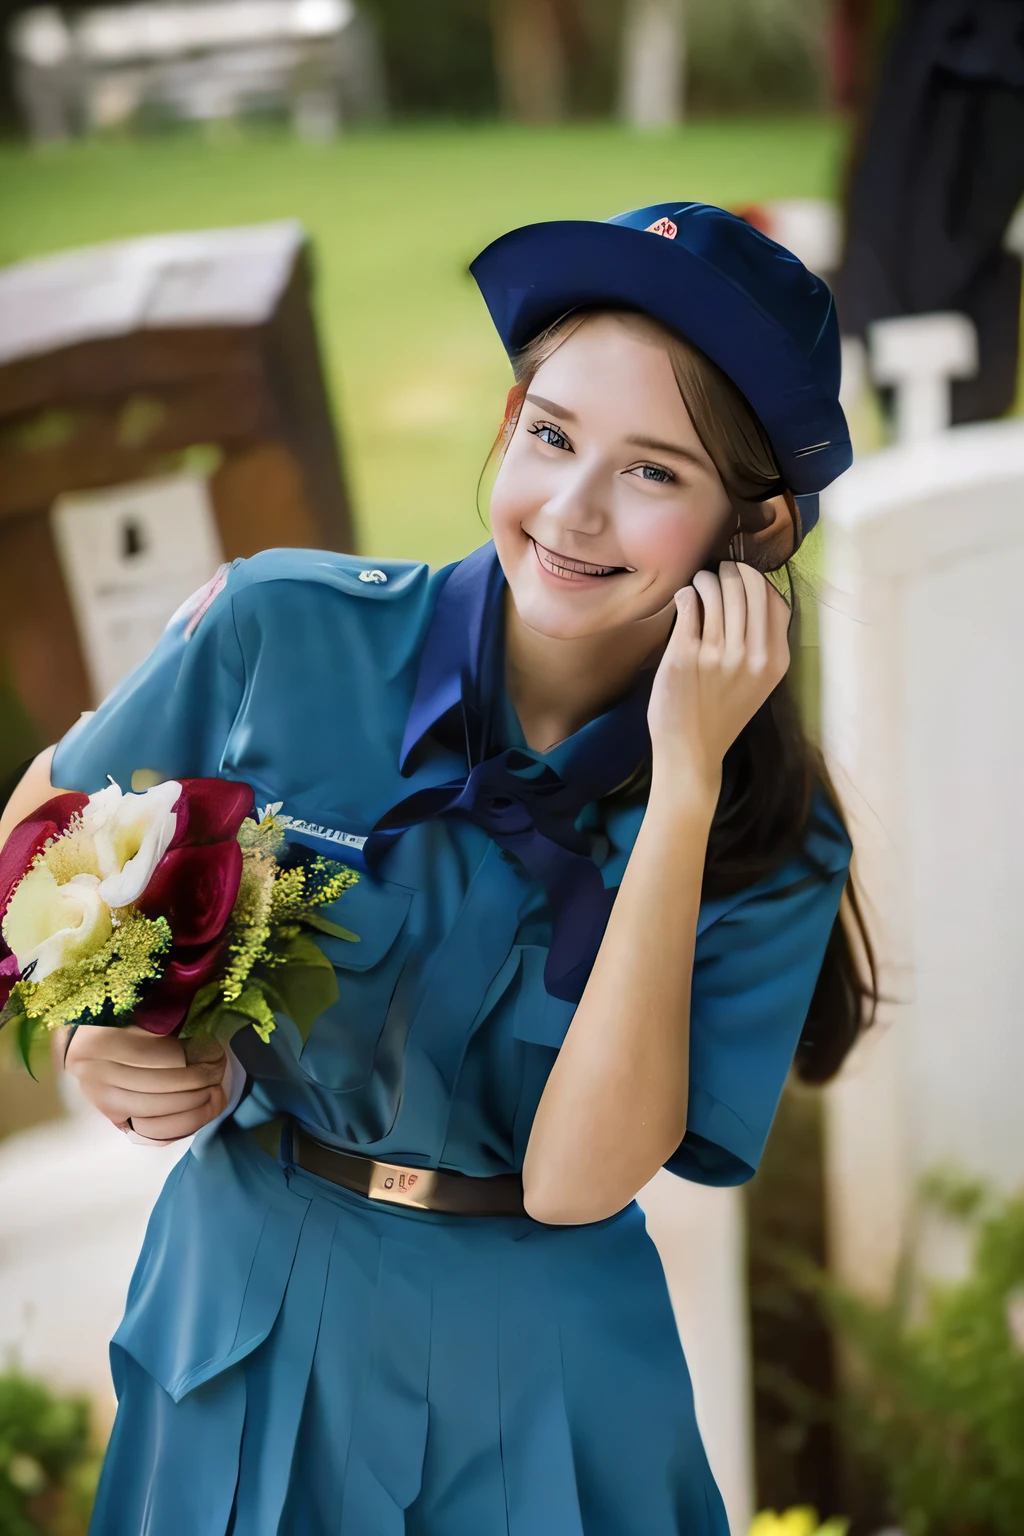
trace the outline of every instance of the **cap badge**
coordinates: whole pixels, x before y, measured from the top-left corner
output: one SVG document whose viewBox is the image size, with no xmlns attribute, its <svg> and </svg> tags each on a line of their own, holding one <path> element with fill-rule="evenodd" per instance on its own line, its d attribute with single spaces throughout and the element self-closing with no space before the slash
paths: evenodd
<svg viewBox="0 0 1024 1536">
<path fill-rule="evenodd" d="M 677 226 L 669 217 L 662 217 L 646 227 L 645 232 L 651 232 L 669 239 L 674 239 L 678 232 Z"/>
</svg>

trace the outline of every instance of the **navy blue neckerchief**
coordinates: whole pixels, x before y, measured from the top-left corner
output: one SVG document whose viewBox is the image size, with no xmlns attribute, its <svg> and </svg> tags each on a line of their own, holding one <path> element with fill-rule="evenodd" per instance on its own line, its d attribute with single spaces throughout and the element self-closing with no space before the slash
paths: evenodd
<svg viewBox="0 0 1024 1536">
<path fill-rule="evenodd" d="M 502 742 L 500 701 L 504 692 L 502 600 L 504 577 L 491 542 L 452 567 L 441 585 L 422 649 L 417 684 L 402 743 L 400 769 L 407 775 L 414 750 L 429 732 L 458 726 L 468 766 L 463 776 L 413 793 L 377 820 L 363 852 L 371 871 L 391 843 L 410 827 L 437 815 L 461 815 L 483 828 L 498 845 L 519 860 L 525 872 L 544 886 L 552 924 L 552 940 L 545 968 L 545 988 L 552 996 L 578 1002 L 603 938 L 615 891 L 606 888 L 592 855 L 592 833 L 576 827 L 581 811 L 618 787 L 633 773 L 650 749 L 646 715 L 653 674 L 647 674 L 622 701 L 546 754 Z"/>
</svg>

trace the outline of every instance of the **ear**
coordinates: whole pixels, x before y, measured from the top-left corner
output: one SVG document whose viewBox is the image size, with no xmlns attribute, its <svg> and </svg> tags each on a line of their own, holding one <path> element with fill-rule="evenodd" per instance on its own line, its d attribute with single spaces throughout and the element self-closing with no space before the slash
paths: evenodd
<svg viewBox="0 0 1024 1536">
<path fill-rule="evenodd" d="M 744 562 L 763 572 L 780 569 L 791 556 L 799 545 L 802 534 L 799 515 L 793 493 L 787 490 L 778 496 L 752 506 L 741 518 Z"/>
</svg>

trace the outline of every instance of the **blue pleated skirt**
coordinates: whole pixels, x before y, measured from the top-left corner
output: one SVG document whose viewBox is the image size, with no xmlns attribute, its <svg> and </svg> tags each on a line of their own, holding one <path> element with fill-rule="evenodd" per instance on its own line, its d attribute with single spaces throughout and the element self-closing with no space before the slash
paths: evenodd
<svg viewBox="0 0 1024 1536">
<path fill-rule="evenodd" d="M 449 1217 L 374 1204 L 303 1171 L 277 1164 L 242 1132 L 230 1130 L 177 1165 L 157 1205 L 111 1354 L 119 1407 L 97 1498 L 90 1536 L 728 1536 L 728 1522 L 697 1431 L 691 1389 L 660 1263 L 636 1204 L 604 1223 L 555 1229 L 525 1219 Z"/>
</svg>

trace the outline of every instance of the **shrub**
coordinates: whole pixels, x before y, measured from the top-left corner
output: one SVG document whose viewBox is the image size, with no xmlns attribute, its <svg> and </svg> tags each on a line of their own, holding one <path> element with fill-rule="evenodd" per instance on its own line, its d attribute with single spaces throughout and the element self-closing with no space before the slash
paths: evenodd
<svg viewBox="0 0 1024 1536">
<path fill-rule="evenodd" d="M 971 1223 L 976 1233 L 971 1271 L 962 1282 L 929 1288 L 922 1306 L 909 1285 L 886 1307 L 873 1307 L 824 1282 L 823 1290 L 840 1335 L 852 1347 L 855 1367 L 850 1403 L 850 1425 L 855 1444 L 885 1479 L 895 1512 L 907 1536 L 1020 1536 L 1024 1496 L 1024 1194 L 1002 1202 L 987 1201 L 978 1189 L 945 1181 L 933 1181 L 928 1196 L 950 1218 Z"/>
<path fill-rule="evenodd" d="M 100 1458 L 93 1448 L 88 1400 L 75 1396 L 61 1396 L 15 1369 L 0 1374 L 0 1531 L 5 1536 L 85 1536 Z"/>
</svg>

